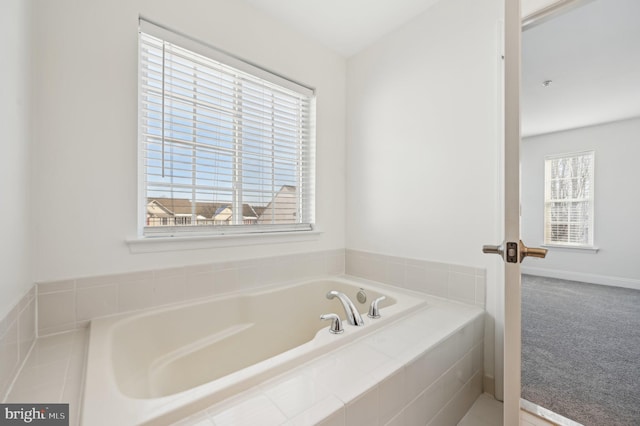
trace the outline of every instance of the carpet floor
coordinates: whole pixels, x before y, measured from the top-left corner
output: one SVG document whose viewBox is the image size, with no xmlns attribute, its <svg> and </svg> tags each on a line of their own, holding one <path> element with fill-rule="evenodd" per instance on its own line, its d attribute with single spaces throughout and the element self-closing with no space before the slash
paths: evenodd
<svg viewBox="0 0 640 426">
<path fill-rule="evenodd" d="M 522 397 L 554 412 L 588 426 L 640 426 L 640 291 L 628 289 L 523 275 L 522 284 Z"/>
</svg>

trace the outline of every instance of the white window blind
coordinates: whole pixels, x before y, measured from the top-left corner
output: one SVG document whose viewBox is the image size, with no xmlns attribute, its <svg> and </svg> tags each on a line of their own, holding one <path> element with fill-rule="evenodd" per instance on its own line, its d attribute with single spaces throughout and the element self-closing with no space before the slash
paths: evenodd
<svg viewBox="0 0 640 426">
<path fill-rule="evenodd" d="M 315 156 L 314 133 L 315 98 L 312 90 L 186 37 L 141 20 L 139 53 L 140 137 L 144 221 L 143 234 L 147 236 L 161 236 L 200 233 L 213 234 L 309 230 L 314 224 L 314 190 Z"/>
<path fill-rule="evenodd" d="M 594 205 L 594 152 L 583 152 L 546 157 L 545 162 L 545 244 L 581 247 L 593 247 Z"/>
</svg>

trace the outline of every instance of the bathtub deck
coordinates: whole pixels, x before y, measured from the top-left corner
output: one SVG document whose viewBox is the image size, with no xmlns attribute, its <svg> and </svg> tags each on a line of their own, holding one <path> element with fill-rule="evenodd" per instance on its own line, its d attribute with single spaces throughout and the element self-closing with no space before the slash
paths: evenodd
<svg viewBox="0 0 640 426">
<path fill-rule="evenodd" d="M 28 355 L 23 366 L 15 380 L 5 402 L 10 403 L 69 403 L 69 426 L 79 426 L 79 410 L 81 402 L 84 366 L 88 344 L 88 329 L 84 328 L 73 331 L 37 338 Z"/>
</svg>

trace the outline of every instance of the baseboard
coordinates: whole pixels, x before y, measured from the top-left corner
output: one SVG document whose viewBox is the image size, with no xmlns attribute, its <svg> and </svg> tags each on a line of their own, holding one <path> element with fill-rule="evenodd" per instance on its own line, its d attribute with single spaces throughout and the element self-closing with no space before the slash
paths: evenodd
<svg viewBox="0 0 640 426">
<path fill-rule="evenodd" d="M 640 280 L 627 278 L 607 276 L 570 271 L 548 269 L 526 266 L 522 266 L 520 271 L 524 274 L 575 281 L 590 283 L 595 284 L 640 290 Z"/>
</svg>

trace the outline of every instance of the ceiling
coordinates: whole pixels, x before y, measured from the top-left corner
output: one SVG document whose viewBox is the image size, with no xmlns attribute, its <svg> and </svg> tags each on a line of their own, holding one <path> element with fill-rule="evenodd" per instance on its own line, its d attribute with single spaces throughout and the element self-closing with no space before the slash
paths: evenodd
<svg viewBox="0 0 640 426">
<path fill-rule="evenodd" d="M 639 0 L 598 0 L 592 1 L 524 31 L 522 41 L 522 98 L 521 103 L 523 136 L 546 133 L 640 116 L 640 4 Z M 552 80 L 546 88 L 542 82 Z"/>
<path fill-rule="evenodd" d="M 404 24 L 440 0 L 276 0 L 244 0 L 248 3 L 344 56 L 348 57 L 358 52 L 374 41 Z"/>
<path fill-rule="evenodd" d="M 522 73 L 522 132 L 524 136 L 546 133 L 632 117 L 640 114 L 640 0 L 580 0 L 583 4 L 528 28 L 523 32 Z M 246 0 L 249 4 L 342 55 L 348 58 L 428 9 L 439 0 Z M 522 12 L 525 16 L 556 2 L 567 2 L 567 0 L 523 0 Z M 552 80 L 546 88 L 543 81 Z"/>
</svg>

